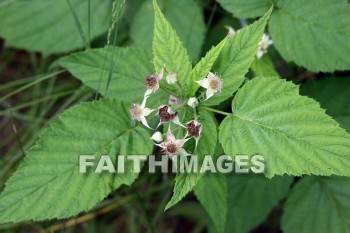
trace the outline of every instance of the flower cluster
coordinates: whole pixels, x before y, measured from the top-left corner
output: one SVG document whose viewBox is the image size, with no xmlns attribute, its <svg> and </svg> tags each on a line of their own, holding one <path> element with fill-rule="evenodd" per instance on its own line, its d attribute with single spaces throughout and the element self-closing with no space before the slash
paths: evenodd
<svg viewBox="0 0 350 233">
<path fill-rule="evenodd" d="M 172 95 L 169 97 L 168 104 L 159 106 L 157 109 L 151 109 L 146 107 L 147 99 L 160 88 L 160 84 L 163 79 L 164 74 L 167 73 L 165 80 L 168 85 L 178 85 L 177 76 L 175 72 L 168 72 L 164 66 L 158 73 L 155 72 L 146 76 L 145 81 L 146 91 L 145 91 L 143 100 L 141 104 L 134 103 L 131 107 L 130 112 L 131 118 L 142 123 L 145 127 L 152 129 L 145 118 L 155 111 L 155 116 L 159 116 L 159 122 L 156 128 L 157 130 L 162 124 L 169 123 L 168 129 L 165 140 L 163 138 L 163 134 L 159 131 L 155 132 L 150 139 L 158 146 L 161 148 L 163 153 L 171 158 L 178 155 L 189 155 L 183 147 L 187 141 L 192 137 L 195 141 L 195 148 L 197 148 L 198 142 L 202 134 L 202 125 L 199 121 L 196 112 L 200 100 L 195 97 L 193 97 L 186 99 L 180 99 L 177 97 Z M 209 72 L 206 78 L 195 82 L 206 89 L 205 93 L 206 97 L 201 99 L 203 101 L 207 100 L 215 94 L 220 92 L 223 87 L 223 80 L 212 72 Z M 178 111 L 185 108 L 192 109 L 194 117 L 194 119 L 184 124 L 181 123 L 178 115 Z M 171 125 L 172 123 L 187 131 L 183 139 L 176 138 L 171 130 Z"/>
<path fill-rule="evenodd" d="M 268 35 L 264 33 L 262 39 L 259 44 L 259 49 L 258 47 L 257 53 L 256 55 L 259 60 L 263 55 L 267 53 L 268 48 L 273 42 Z M 227 35 L 230 37 L 232 37 L 236 35 L 241 29 L 237 30 L 237 31 L 233 28 L 229 26 L 227 26 L 227 31 L 228 29 Z"/>
</svg>

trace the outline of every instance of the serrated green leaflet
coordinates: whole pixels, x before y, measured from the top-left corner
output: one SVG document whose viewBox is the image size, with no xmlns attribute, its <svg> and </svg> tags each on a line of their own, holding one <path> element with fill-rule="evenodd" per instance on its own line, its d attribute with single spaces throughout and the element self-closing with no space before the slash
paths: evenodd
<svg viewBox="0 0 350 233">
<path fill-rule="evenodd" d="M 161 82 L 161 86 L 170 93 L 176 96 L 180 96 L 185 97 L 186 93 L 192 85 L 192 83 L 188 82 L 190 73 L 192 66 L 189 60 L 187 53 L 175 31 L 168 22 L 159 8 L 155 0 L 153 2 L 155 13 L 154 36 L 153 42 L 153 46 L 154 64 L 156 72 L 159 72 L 165 64 L 167 72 L 175 72 L 178 82 L 174 85 L 170 85 L 163 79 Z"/>
<path fill-rule="evenodd" d="M 235 17 L 246 18 L 251 18 L 259 16 L 261 16 L 270 8 L 273 3 L 273 0 L 218 0 L 218 1 L 222 7 L 228 11 L 233 13 Z"/>
<path fill-rule="evenodd" d="M 290 233 L 333 233 L 349 232 L 350 228 L 350 188 L 350 179 L 343 177 L 306 177 L 296 184 L 286 202 L 282 222 L 282 226 L 283 232 Z"/>
<path fill-rule="evenodd" d="M 74 49 L 82 48 L 86 45 L 82 41 L 72 13 L 66 0 L 33 0 L 29 1 L 23 0 L 17 0 L 0 7 L 0 35 L 5 38 L 7 46 L 22 48 L 32 51 L 39 51 L 45 54 L 68 52 Z M 91 37 L 95 37 L 108 30 L 111 16 L 110 12 L 112 1 L 108 0 L 102 1 L 91 0 L 91 10 L 94 13 L 90 15 L 91 25 L 90 31 Z M 88 21 L 88 3 L 84 0 L 71 0 L 69 1 L 77 16 L 81 25 L 87 41 Z"/>
<path fill-rule="evenodd" d="M 265 173 L 269 177 L 279 174 L 301 175 L 305 174 L 350 176 L 349 168 L 350 164 L 350 135 L 340 128 L 337 123 L 320 108 L 318 103 L 312 99 L 299 95 L 298 86 L 275 77 L 265 78 L 256 78 L 246 84 L 237 94 L 232 104 L 233 114 L 225 118 L 220 126 L 219 139 L 226 153 L 232 156 L 239 154 L 253 155 L 258 154 L 264 156 L 266 167 Z"/>
<path fill-rule="evenodd" d="M 217 123 L 215 118 L 208 112 L 202 109 L 200 109 L 199 113 L 200 117 L 199 121 L 201 122 L 203 127 L 202 136 L 198 143 L 198 147 L 196 153 L 195 153 L 198 157 L 199 164 L 201 164 L 203 159 L 205 155 L 211 155 L 214 153 L 217 143 Z M 177 203 L 191 191 L 199 181 L 203 174 L 201 173 L 190 173 L 184 172 L 186 173 L 178 173 L 176 177 L 175 182 L 174 193 L 171 199 L 165 208 L 167 209 L 171 207 Z"/>
<path fill-rule="evenodd" d="M 224 46 L 228 38 L 229 37 L 225 37 L 218 45 L 210 49 L 202 59 L 196 65 L 192 70 L 190 74 L 190 78 L 189 82 L 192 82 L 193 84 L 192 88 L 188 91 L 190 91 L 188 95 L 191 96 L 195 93 L 199 86 L 195 81 L 200 80 L 205 78 L 211 69 Z"/>
<path fill-rule="evenodd" d="M 146 89 L 145 82 L 145 76 L 153 72 L 151 53 L 144 50 L 135 48 L 126 48 L 110 47 L 107 49 L 92 49 L 87 51 L 75 53 L 71 55 L 62 58 L 55 62 L 53 66 L 62 66 L 70 72 L 77 78 L 81 80 L 84 84 L 98 91 L 106 97 L 121 100 L 130 103 L 136 102 L 137 103 L 142 101 Z M 151 96 L 147 102 L 152 106 L 158 106 L 166 102 L 165 94 L 162 90 L 158 90 L 156 94 Z M 112 70 L 112 76 L 107 90 L 106 91 L 110 71 Z"/>
<path fill-rule="evenodd" d="M 79 173 L 79 154 L 94 155 L 98 158 L 102 155 L 110 155 L 114 162 L 117 155 L 135 155 L 142 154 L 149 155 L 152 151 L 153 145 L 149 140 L 150 135 L 143 126 L 134 122 L 129 116 L 127 106 L 119 101 L 103 100 L 96 102 L 80 104 L 63 113 L 60 119 L 43 132 L 35 146 L 31 148 L 19 168 L 7 183 L 5 189 L 0 196 L 0 223 L 15 222 L 27 220 L 39 220 L 69 217 L 90 209 L 109 194 L 123 184 L 130 185 L 139 174 L 131 171 L 131 164 L 127 164 L 126 173 L 122 174 L 113 174 L 107 173 L 97 174 L 92 171 L 85 174 Z"/>
<path fill-rule="evenodd" d="M 157 1 L 162 12 L 176 31 L 184 46 L 187 50 L 192 62 L 198 61 L 204 39 L 205 31 L 206 30 L 201 10 L 199 3 L 193 0 L 178 0 L 174 1 L 160 0 L 162 1 Z M 143 2 L 131 25 L 130 34 L 131 37 L 136 46 L 150 50 L 152 49 L 153 32 L 154 24 L 154 11 L 151 0 L 148 0 Z"/>
<path fill-rule="evenodd" d="M 272 10 L 272 7 L 262 18 L 242 30 L 227 42 L 216 61 L 213 70 L 224 80 L 224 85 L 221 93 L 215 95 L 205 103 L 209 105 L 215 105 L 232 96 L 242 84 L 244 80 L 244 76 L 248 71 L 252 62 L 253 62 L 267 22 Z"/>
<path fill-rule="evenodd" d="M 337 70 L 346 70 L 350 69 L 350 60 L 348 56 L 350 53 L 350 6 L 347 0 L 340 0 L 336 1 L 330 0 L 299 0 L 289 1 L 283 0 L 277 2 L 276 7 L 269 23 L 269 29 L 276 48 L 286 61 L 293 61 L 297 64 L 313 71 L 331 72 Z"/>
<path fill-rule="evenodd" d="M 320 104 L 322 108 L 326 109 L 326 113 L 333 117 L 339 124 L 349 132 L 350 132 L 350 103 L 347 97 L 350 92 L 350 78 L 334 78 L 330 77 L 325 79 L 306 82 L 305 84 L 302 84 L 300 90 L 302 95 L 306 95 L 317 100 Z"/>
<path fill-rule="evenodd" d="M 271 211 L 278 203 L 282 199 L 287 195 L 291 183 L 293 179 L 290 177 L 275 177 L 271 180 L 259 175 L 215 174 L 205 174 L 195 188 L 195 193 L 197 197 L 210 216 L 216 227 L 216 233 L 244 233 L 248 232 L 265 220 Z"/>
</svg>

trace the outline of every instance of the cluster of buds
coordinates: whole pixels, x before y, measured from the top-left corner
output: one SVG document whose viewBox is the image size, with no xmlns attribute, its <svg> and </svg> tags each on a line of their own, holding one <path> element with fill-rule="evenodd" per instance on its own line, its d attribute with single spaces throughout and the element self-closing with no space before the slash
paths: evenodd
<svg viewBox="0 0 350 233">
<path fill-rule="evenodd" d="M 259 49 L 258 47 L 257 53 L 256 55 L 259 60 L 263 55 L 267 53 L 268 48 L 273 42 L 268 35 L 264 33 L 262 39 L 259 44 Z M 236 35 L 240 30 L 240 29 L 236 31 L 235 29 L 230 26 L 227 26 L 227 31 L 228 29 L 227 35 L 230 37 L 232 37 Z"/>
<path fill-rule="evenodd" d="M 195 148 L 197 148 L 198 142 L 202 134 L 202 124 L 197 120 L 196 109 L 199 104 L 198 98 L 194 97 L 189 98 L 187 101 L 183 101 L 174 96 L 169 96 L 168 105 L 162 105 L 155 109 L 146 108 L 147 99 L 160 88 L 160 83 L 164 76 L 164 72 L 168 73 L 166 77 L 166 82 L 170 85 L 177 84 L 176 72 L 167 72 L 164 65 L 158 74 L 155 72 L 146 76 L 145 84 L 147 89 L 144 94 L 144 98 L 141 104 L 133 104 L 130 110 L 130 112 L 132 119 L 139 121 L 148 128 L 152 129 L 148 124 L 146 118 L 151 113 L 155 111 L 155 115 L 159 117 L 159 123 L 156 129 L 161 125 L 165 123 L 173 123 L 187 130 L 184 138 L 179 139 L 174 136 L 170 129 L 170 124 L 164 141 L 162 133 L 158 131 L 154 133 L 151 139 L 158 146 L 162 149 L 163 153 L 171 158 L 178 155 L 189 155 L 183 147 L 187 141 L 192 137 L 195 141 Z M 195 82 L 206 89 L 206 100 L 222 90 L 223 84 L 223 80 L 218 76 L 213 73 L 209 72 L 206 78 Z M 184 125 L 179 120 L 176 109 L 184 107 L 186 104 L 193 109 L 194 113 L 195 119 L 188 122 Z"/>
</svg>

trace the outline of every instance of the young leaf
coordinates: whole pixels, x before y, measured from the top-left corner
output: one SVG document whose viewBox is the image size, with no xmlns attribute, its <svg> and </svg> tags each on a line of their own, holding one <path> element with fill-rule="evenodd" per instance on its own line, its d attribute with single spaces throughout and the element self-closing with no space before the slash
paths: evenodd
<svg viewBox="0 0 350 233">
<path fill-rule="evenodd" d="M 195 194 L 208 213 L 215 225 L 217 233 L 244 233 L 248 232 L 265 220 L 271 211 L 278 203 L 282 199 L 287 195 L 291 183 L 293 179 L 290 177 L 275 177 L 271 180 L 259 175 L 214 174 L 205 174 L 195 187 Z"/>
<path fill-rule="evenodd" d="M 200 61 L 192 70 L 190 74 L 190 78 L 189 82 L 193 83 L 193 85 L 191 89 L 190 88 L 189 96 L 193 96 L 199 87 L 200 87 L 195 81 L 199 80 L 204 79 L 212 68 L 212 67 L 220 53 L 224 46 L 228 38 L 229 37 L 225 37 L 218 45 L 210 49 L 206 54 Z"/>
<path fill-rule="evenodd" d="M 274 1 L 275 0 L 218 0 L 218 1 L 223 8 L 232 13 L 233 13 L 235 17 L 244 18 L 253 18 L 258 16 L 262 16 L 271 6 Z"/>
<path fill-rule="evenodd" d="M 350 179 L 343 177 L 306 177 L 296 184 L 286 202 L 282 219 L 282 228 L 284 232 L 291 233 L 319 233 L 342 232 L 348 232 L 350 228 L 350 214 L 349 210 L 350 206 L 350 191 L 349 187 L 350 183 Z"/>
<path fill-rule="evenodd" d="M 332 72 L 336 70 L 350 70 L 350 60 L 348 56 L 350 53 L 350 6 L 347 0 L 340 0 L 336 1 L 330 0 L 295 0 L 293 1 L 279 1 L 269 23 L 269 29 L 276 48 L 286 61 L 293 61 L 297 64 L 313 71 Z"/>
<path fill-rule="evenodd" d="M 184 96 L 189 89 L 192 84 L 188 80 L 189 75 L 192 68 L 188 55 L 176 33 L 169 23 L 165 18 L 158 6 L 155 0 L 154 1 L 155 19 L 155 23 L 153 44 L 154 66 L 158 73 L 165 64 L 167 72 L 175 72 L 178 80 L 178 84 L 170 85 L 163 79 L 160 85 L 167 91 L 176 96 L 180 95 Z"/>
<path fill-rule="evenodd" d="M 146 90 L 145 81 L 145 77 L 153 72 L 153 68 L 151 63 L 152 57 L 150 53 L 144 50 L 135 48 L 126 48 L 110 47 L 107 49 L 103 48 L 99 49 L 91 49 L 86 51 L 74 53 L 65 57 L 61 58 L 52 65 L 55 66 L 60 66 L 65 68 L 77 78 L 81 80 L 84 84 L 98 91 L 106 97 L 122 100 L 128 103 L 139 102 L 143 99 L 144 94 Z M 152 95 L 148 102 L 150 105 L 155 106 L 164 102 L 165 96 L 166 93 L 161 90 L 157 90 L 157 95 Z M 112 74 L 107 91 L 106 90 L 109 77 L 109 73 L 112 68 Z"/>
<path fill-rule="evenodd" d="M 0 196 L 0 223 L 11 222 L 17 222 L 27 220 L 39 220 L 69 217 L 90 209 L 109 194 L 123 184 L 129 185 L 137 178 L 138 174 L 131 171 L 131 163 L 126 163 L 125 174 L 101 173 L 95 173 L 93 168 L 85 174 L 79 173 L 79 154 L 96 155 L 95 167 L 100 155 L 109 155 L 115 165 L 117 155 L 129 155 L 148 154 L 152 152 L 153 144 L 149 140 L 150 134 L 143 126 L 134 122 L 130 117 L 128 111 L 128 106 L 119 101 L 107 100 L 81 104 L 66 111 L 62 114 L 60 119 L 42 133 L 36 145 L 31 148 L 18 169 L 7 183 L 5 189 Z"/>
<path fill-rule="evenodd" d="M 211 155 L 214 153 L 217 142 L 217 123 L 215 119 L 211 114 L 201 108 L 199 112 L 200 118 L 199 120 L 202 124 L 202 129 L 203 127 L 202 136 L 198 143 L 198 147 L 196 153 L 200 165 L 205 155 Z M 171 199 L 167 205 L 165 209 L 167 209 L 171 207 L 177 203 L 191 191 L 195 186 L 202 176 L 202 173 L 190 173 L 184 172 L 186 173 L 178 173 L 176 177 L 175 182 L 174 193 Z"/>
<path fill-rule="evenodd" d="M 264 156 L 267 176 L 271 177 L 277 174 L 283 174 L 300 175 L 305 174 L 350 176 L 349 168 L 350 164 L 350 135 L 340 128 L 337 123 L 320 108 L 318 103 L 312 99 L 299 95 L 298 86 L 275 77 L 256 78 L 246 84 L 237 94 L 232 104 L 233 114 L 225 118 L 220 126 L 219 139 L 226 153 L 232 156 L 239 154 L 253 155 L 258 154 Z"/>
<path fill-rule="evenodd" d="M 207 101 L 205 103 L 209 105 L 215 105 L 232 96 L 242 84 L 244 80 L 244 76 L 248 71 L 256 56 L 257 49 L 262 38 L 265 27 L 272 10 L 272 7 L 263 17 L 251 25 L 245 28 L 228 41 L 221 52 L 215 64 L 213 70 L 224 80 L 224 84 L 221 94 L 215 95 Z"/>
<path fill-rule="evenodd" d="M 339 124 L 349 132 L 350 132 L 350 103 L 348 97 L 350 90 L 350 78 L 336 78 L 330 77 L 325 79 L 306 82 L 305 84 L 302 84 L 300 88 L 301 94 L 306 95 L 317 100 L 320 104 L 322 108 L 326 109 L 326 113 L 333 117 Z"/>
<path fill-rule="evenodd" d="M 201 7 L 199 5 L 195 0 L 178 0 L 174 1 L 160 0 L 158 3 L 164 14 L 171 24 L 181 40 L 184 46 L 187 50 L 192 62 L 196 62 L 198 61 L 204 39 L 206 29 Z M 141 4 L 140 8 L 131 24 L 130 33 L 131 38 L 137 47 L 148 49 L 152 50 L 152 45 L 154 25 L 154 11 L 152 5 L 152 0 L 146 0 Z"/>
<path fill-rule="evenodd" d="M 76 49 L 81 48 L 85 46 L 80 35 L 72 13 L 66 0 L 53 1 L 37 0 L 29 1 L 7 1 L 10 3 L 4 4 L 0 7 L 0 17 L 1 21 L 0 36 L 5 38 L 7 46 L 22 48 L 32 51 L 38 51 L 46 54 L 67 52 Z M 91 1 L 91 10 L 94 13 L 90 15 L 91 24 L 90 29 L 91 37 L 93 38 L 108 30 L 111 16 L 110 10 L 112 3 L 110 0 L 104 1 Z M 88 39 L 87 35 L 88 21 L 88 5 L 86 0 L 69 0 L 79 20 L 86 40 Z"/>
</svg>

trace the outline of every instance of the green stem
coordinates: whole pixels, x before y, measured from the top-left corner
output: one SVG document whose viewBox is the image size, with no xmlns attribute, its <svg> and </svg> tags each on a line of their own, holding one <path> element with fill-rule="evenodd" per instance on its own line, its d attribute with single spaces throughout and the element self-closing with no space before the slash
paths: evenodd
<svg viewBox="0 0 350 233">
<path fill-rule="evenodd" d="M 219 110 L 204 106 L 201 107 L 203 108 L 213 112 L 223 115 L 229 116 L 233 114 L 232 113 L 224 112 Z"/>
</svg>

